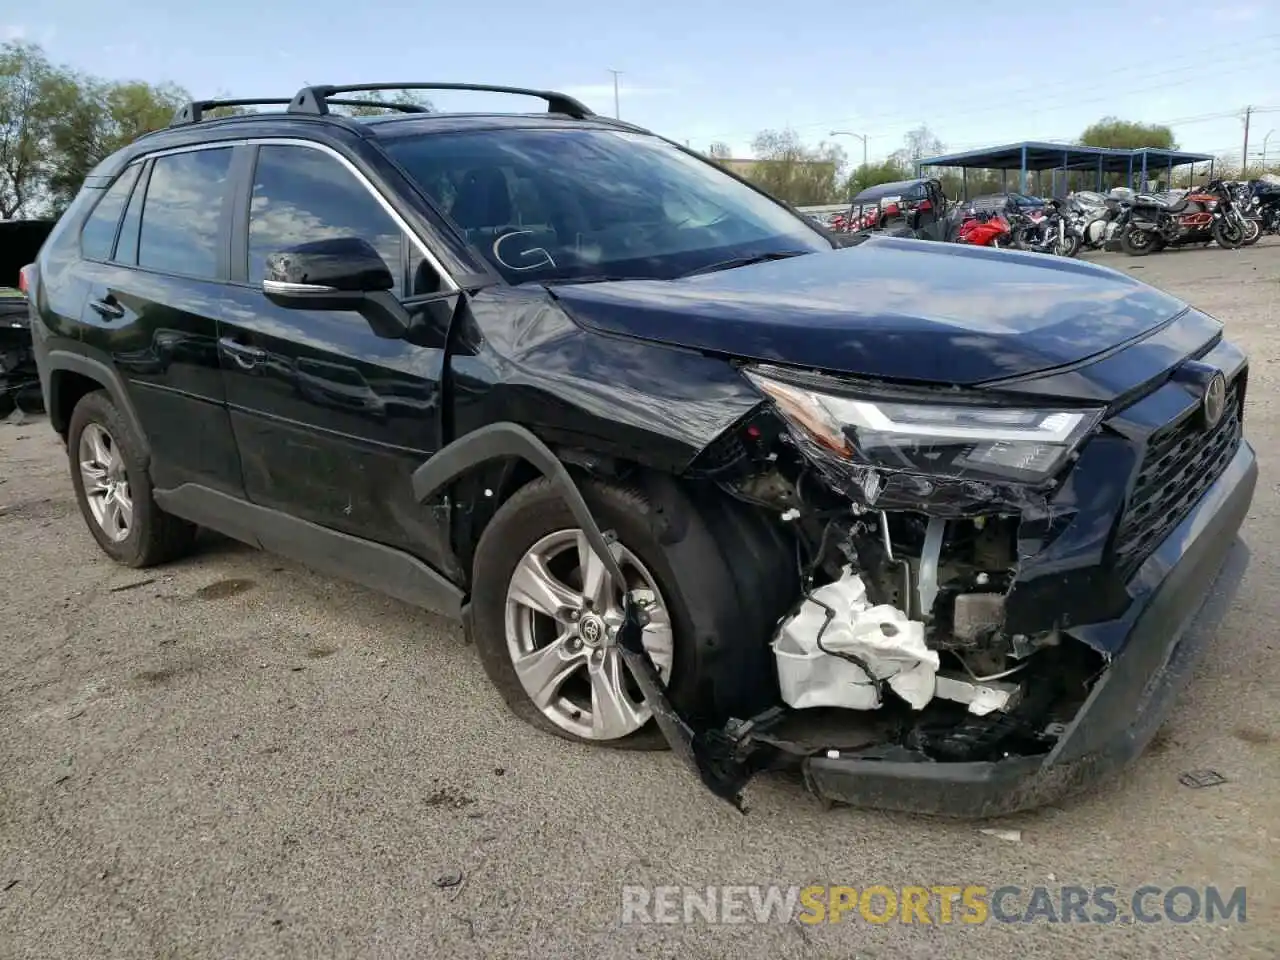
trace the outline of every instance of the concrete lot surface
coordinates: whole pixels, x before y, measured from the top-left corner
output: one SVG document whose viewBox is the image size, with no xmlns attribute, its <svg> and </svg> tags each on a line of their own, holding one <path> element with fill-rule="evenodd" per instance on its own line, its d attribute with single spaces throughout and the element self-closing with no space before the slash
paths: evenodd
<svg viewBox="0 0 1280 960">
<path fill-rule="evenodd" d="M 988 823 L 958 823 L 821 806 L 789 779 L 763 776 L 750 786 L 745 818 L 714 798 L 669 756 L 581 748 L 535 732 L 507 713 L 457 629 L 413 608 L 210 535 L 196 556 L 174 566 L 138 572 L 116 566 L 97 549 L 76 509 L 63 448 L 44 420 L 0 427 L 0 958 L 262 957 L 836 957 L 889 958 L 1280 957 L 1280 515 L 1275 491 L 1280 465 L 1280 243 L 1271 238 L 1245 251 L 1194 250 L 1134 259 L 1111 255 L 1096 258 L 1171 291 L 1222 319 L 1253 356 L 1245 432 L 1258 451 L 1263 476 L 1244 532 L 1253 561 L 1215 645 L 1150 752 L 1118 780 L 1058 807 Z M 852 913 L 844 923 L 621 925 L 622 885 L 779 884 L 1057 886 L 1247 886 L 1247 922 L 1120 924 L 872 924 Z M 1228 782 L 1199 790 L 1179 785 L 1180 772 L 1218 770 Z M 1017 840 L 981 833 L 981 827 L 1021 831 Z"/>
</svg>

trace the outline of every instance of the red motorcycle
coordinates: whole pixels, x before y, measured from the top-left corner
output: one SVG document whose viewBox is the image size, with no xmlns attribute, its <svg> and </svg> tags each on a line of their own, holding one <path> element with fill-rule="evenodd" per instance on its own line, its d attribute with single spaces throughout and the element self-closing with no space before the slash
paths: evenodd
<svg viewBox="0 0 1280 960">
<path fill-rule="evenodd" d="M 1008 246 L 1011 239 L 1011 228 L 1009 222 L 999 214 L 980 215 L 964 220 L 955 241 L 973 245 L 999 247 Z"/>
</svg>

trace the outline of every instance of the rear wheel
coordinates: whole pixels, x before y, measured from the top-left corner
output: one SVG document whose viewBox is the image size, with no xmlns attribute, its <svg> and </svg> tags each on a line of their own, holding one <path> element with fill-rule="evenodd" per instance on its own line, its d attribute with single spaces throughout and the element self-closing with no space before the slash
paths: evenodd
<svg viewBox="0 0 1280 960">
<path fill-rule="evenodd" d="M 1120 238 L 1120 244 L 1124 252 L 1132 256 L 1144 256 L 1154 251 L 1155 234 L 1150 231 L 1129 227 L 1122 234 Z"/>
<path fill-rule="evenodd" d="M 153 500 L 150 477 L 141 459 L 142 444 L 105 392 L 99 391 L 85 395 L 77 404 L 70 419 L 67 440 L 73 486 L 80 509 L 91 532 L 104 552 L 120 563 L 134 567 L 145 567 L 175 559 L 190 551 L 197 531 L 196 526 L 164 512 Z"/>
</svg>

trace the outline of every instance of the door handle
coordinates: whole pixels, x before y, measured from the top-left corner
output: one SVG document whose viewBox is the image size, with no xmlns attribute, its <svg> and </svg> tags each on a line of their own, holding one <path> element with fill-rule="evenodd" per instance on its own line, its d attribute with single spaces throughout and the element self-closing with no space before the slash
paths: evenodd
<svg viewBox="0 0 1280 960">
<path fill-rule="evenodd" d="M 266 361 L 268 354 L 263 349 L 242 343 L 230 337 L 224 337 L 219 339 L 219 345 L 223 352 L 229 355 L 242 369 L 251 369 L 261 362 Z"/>
<path fill-rule="evenodd" d="M 96 312 L 105 319 L 118 319 L 124 316 L 125 311 L 122 305 L 117 301 L 113 295 L 108 294 L 106 297 L 89 301 L 89 306 Z"/>
</svg>

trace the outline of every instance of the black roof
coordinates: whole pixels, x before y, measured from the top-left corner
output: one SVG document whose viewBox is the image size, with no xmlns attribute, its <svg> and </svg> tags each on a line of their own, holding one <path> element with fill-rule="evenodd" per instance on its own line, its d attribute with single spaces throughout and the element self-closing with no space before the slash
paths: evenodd
<svg viewBox="0 0 1280 960">
<path fill-rule="evenodd" d="M 1134 170 L 1140 169 L 1144 155 L 1150 168 L 1214 160 L 1212 155 L 1156 148 L 1118 149 L 1033 141 L 1016 143 L 926 158 L 917 162 L 920 167 L 928 166 L 989 169 L 1020 169 L 1025 155 L 1026 170 L 1055 169 L 1102 169 L 1108 172 L 1126 172 L 1132 162 Z"/>
<path fill-rule="evenodd" d="M 920 184 L 929 182 L 931 178 L 914 178 L 916 179 L 883 183 L 869 187 L 865 189 L 852 198 L 851 203 L 860 203 L 876 201 L 888 196 L 900 195 L 910 188 Z"/>
</svg>

